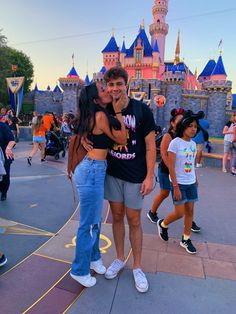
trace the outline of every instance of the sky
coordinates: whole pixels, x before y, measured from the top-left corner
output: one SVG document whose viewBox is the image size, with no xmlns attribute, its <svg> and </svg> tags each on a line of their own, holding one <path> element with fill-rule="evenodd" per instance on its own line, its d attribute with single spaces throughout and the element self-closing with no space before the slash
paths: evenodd
<svg viewBox="0 0 236 314">
<path fill-rule="evenodd" d="M 93 72 L 98 72 L 102 66 L 102 56 L 101 52 L 108 42 L 113 31 L 118 45 L 122 45 L 123 37 L 125 35 L 126 47 L 130 46 L 136 37 L 140 24 L 144 18 L 146 32 L 149 36 L 149 25 L 153 22 L 152 9 L 155 0 L 121 0 L 117 1 L 105 0 L 68 0 L 64 1 L 48 0 L 37 1 L 33 0 L 0 0 L 0 28 L 8 39 L 8 45 L 24 52 L 29 56 L 34 66 L 34 83 L 37 82 L 39 89 L 46 89 L 49 84 L 54 89 L 59 77 L 65 77 L 68 73 L 72 66 L 72 54 L 74 54 L 75 67 L 80 77 L 84 80 L 87 69 L 90 79 Z M 169 32 L 167 36 L 165 59 L 173 61 L 178 31 L 180 31 L 181 49 L 181 57 L 194 73 L 196 67 L 199 75 L 210 58 L 217 59 L 219 55 L 218 44 L 222 38 L 223 44 L 223 60 L 229 80 L 233 80 L 233 92 L 236 93 L 236 64 L 235 60 L 236 46 L 236 0 L 219 1 L 213 0 L 169 0 L 169 10 L 166 21 L 169 25 Z"/>
</svg>

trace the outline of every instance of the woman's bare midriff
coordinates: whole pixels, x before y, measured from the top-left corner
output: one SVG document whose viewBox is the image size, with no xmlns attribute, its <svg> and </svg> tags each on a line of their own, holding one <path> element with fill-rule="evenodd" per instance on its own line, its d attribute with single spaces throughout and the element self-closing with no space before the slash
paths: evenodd
<svg viewBox="0 0 236 314">
<path fill-rule="evenodd" d="M 97 160 L 106 160 L 107 155 L 108 151 L 108 149 L 94 149 L 90 151 L 89 151 L 87 155 L 92 159 Z"/>
</svg>

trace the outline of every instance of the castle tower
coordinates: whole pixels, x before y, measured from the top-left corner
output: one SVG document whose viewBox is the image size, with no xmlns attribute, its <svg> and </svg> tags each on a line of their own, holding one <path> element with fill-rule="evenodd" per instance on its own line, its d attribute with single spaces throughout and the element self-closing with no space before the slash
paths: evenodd
<svg viewBox="0 0 236 314">
<path fill-rule="evenodd" d="M 156 38 L 154 45 L 152 54 L 153 56 L 153 60 L 152 71 L 153 73 L 152 78 L 158 78 L 159 71 L 160 57 L 159 58 L 160 54 L 160 53 L 157 40 Z"/>
<path fill-rule="evenodd" d="M 112 67 L 117 65 L 120 61 L 120 53 L 119 48 L 115 39 L 114 34 L 112 34 L 112 36 L 109 41 L 105 48 L 102 50 L 103 58 L 103 63 L 106 69 L 108 70 Z"/>
<path fill-rule="evenodd" d="M 227 78 L 227 76 L 224 66 L 221 54 L 220 55 L 216 64 L 211 75 L 211 81 L 218 80 L 226 80 Z"/>
<path fill-rule="evenodd" d="M 122 67 L 126 66 L 125 65 L 126 48 L 125 45 L 125 38 L 123 38 L 123 42 L 121 51 L 120 52 L 120 62 Z"/>
<path fill-rule="evenodd" d="M 84 87 L 85 83 L 79 76 L 77 72 L 74 67 L 74 62 L 73 65 L 70 71 L 66 77 L 59 78 L 60 87 L 63 89 L 63 112 L 67 112 L 71 111 L 76 112 L 77 110 L 77 101 L 78 95 L 79 95 L 82 88 Z"/>
<path fill-rule="evenodd" d="M 215 81 L 207 81 L 202 84 L 203 90 L 207 91 L 209 95 L 207 107 L 207 118 L 209 122 L 210 126 L 209 133 L 211 137 L 222 137 L 222 131 L 224 127 L 226 119 L 226 112 L 225 108 L 227 103 L 227 95 L 231 92 L 232 86 L 232 82 L 227 80 L 223 81 L 224 80 L 217 80 L 219 81 L 213 80 Z"/>
<path fill-rule="evenodd" d="M 165 46 L 166 36 L 167 36 L 169 27 L 167 23 L 165 22 L 166 16 L 168 12 L 168 0 L 155 0 L 155 1 L 152 12 L 153 14 L 153 24 L 150 25 L 151 44 L 153 48 L 155 43 L 155 41 L 157 37 L 160 53 L 161 63 L 164 63 L 165 50 Z"/>
</svg>

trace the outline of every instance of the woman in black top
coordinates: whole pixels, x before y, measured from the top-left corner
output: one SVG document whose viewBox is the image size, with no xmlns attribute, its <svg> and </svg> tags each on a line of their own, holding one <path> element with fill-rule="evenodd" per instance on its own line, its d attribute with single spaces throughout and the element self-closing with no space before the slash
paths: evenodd
<svg viewBox="0 0 236 314">
<path fill-rule="evenodd" d="M 3 176 L 2 181 L 0 181 L 0 183 L 1 201 L 5 201 L 7 197 L 7 192 L 9 188 L 10 184 L 10 166 L 13 158 L 13 154 L 12 149 L 13 148 L 15 144 L 14 137 L 11 131 L 8 126 L 4 123 L 0 122 L 0 146 L 3 152 L 5 160 L 4 166 L 6 171 L 6 175 Z"/>
<path fill-rule="evenodd" d="M 156 224 L 158 220 L 157 211 L 159 207 L 162 203 L 169 195 L 171 188 L 169 177 L 169 173 L 167 161 L 167 153 L 168 147 L 172 139 L 174 138 L 177 124 L 183 117 L 184 109 L 180 108 L 178 109 L 174 109 L 171 111 L 170 126 L 168 131 L 163 137 L 160 148 L 162 161 L 161 159 L 161 161 L 158 168 L 158 176 L 160 185 L 160 189 L 159 193 L 155 196 L 151 209 L 147 214 L 147 216 L 150 220 L 152 222 Z"/>
</svg>

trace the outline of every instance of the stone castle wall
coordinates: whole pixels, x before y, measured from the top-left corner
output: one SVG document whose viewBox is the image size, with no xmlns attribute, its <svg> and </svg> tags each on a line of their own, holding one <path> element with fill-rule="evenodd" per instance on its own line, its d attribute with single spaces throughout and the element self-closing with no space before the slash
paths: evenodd
<svg viewBox="0 0 236 314">
<path fill-rule="evenodd" d="M 43 114 L 47 111 L 56 113 L 57 115 L 61 115 L 63 111 L 63 94 L 59 92 L 46 91 L 40 92 L 36 91 L 35 94 L 34 99 L 35 109 L 39 114 Z"/>
</svg>

